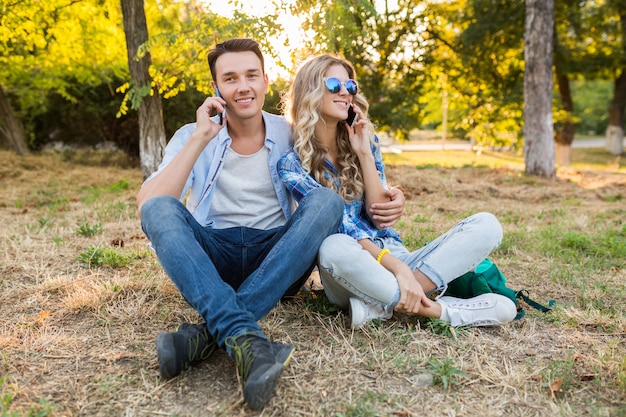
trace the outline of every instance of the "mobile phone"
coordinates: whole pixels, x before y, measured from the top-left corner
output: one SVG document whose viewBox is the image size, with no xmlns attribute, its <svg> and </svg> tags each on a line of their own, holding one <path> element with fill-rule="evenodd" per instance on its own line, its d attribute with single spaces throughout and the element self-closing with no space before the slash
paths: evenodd
<svg viewBox="0 0 626 417">
<path fill-rule="evenodd" d="M 225 111 L 224 111 L 219 114 L 219 124 L 222 125 L 223 125 L 223 123 L 225 115 Z M 222 97 L 216 84 L 215 86 L 215 90 L 216 96 L 222 98 Z"/>
<path fill-rule="evenodd" d="M 348 111 L 348 116 L 346 120 L 347 124 L 348 123 L 352 128 L 356 122 L 358 118 L 358 116 L 354 110 L 352 105 L 350 105 Z"/>
</svg>

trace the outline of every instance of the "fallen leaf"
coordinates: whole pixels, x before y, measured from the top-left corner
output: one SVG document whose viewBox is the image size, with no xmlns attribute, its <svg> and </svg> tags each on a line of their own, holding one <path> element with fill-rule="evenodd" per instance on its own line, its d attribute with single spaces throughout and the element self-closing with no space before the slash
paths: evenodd
<svg viewBox="0 0 626 417">
<path fill-rule="evenodd" d="M 50 310 L 46 310 L 39 313 L 39 316 L 37 320 L 37 323 L 40 327 L 43 323 L 43 322 L 47 316 L 51 313 Z"/>
<path fill-rule="evenodd" d="M 560 391 L 562 385 L 563 379 L 562 377 L 558 377 L 547 387 L 548 393 L 551 397 L 555 397 L 556 393 L 560 392 Z"/>
</svg>

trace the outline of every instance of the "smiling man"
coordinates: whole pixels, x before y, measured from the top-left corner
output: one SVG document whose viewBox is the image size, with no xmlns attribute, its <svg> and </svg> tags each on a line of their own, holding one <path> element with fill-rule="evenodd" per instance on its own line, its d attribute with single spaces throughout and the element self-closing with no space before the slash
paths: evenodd
<svg viewBox="0 0 626 417">
<path fill-rule="evenodd" d="M 245 402 L 253 409 L 261 409 L 270 399 L 282 372 L 292 356 L 294 346 L 269 340 L 257 322 L 269 312 L 283 296 L 295 294 L 312 271 L 320 244 L 329 235 L 337 231 L 343 208 L 343 200 L 330 190 L 322 188 L 299 203 L 296 210 L 289 194 L 282 184 L 277 172 L 277 162 L 290 145 L 290 128 L 283 117 L 269 114 L 262 110 L 268 85 L 262 52 L 255 41 L 247 39 L 232 39 L 219 44 L 209 52 L 208 60 L 216 96 L 207 98 L 196 111 L 196 122 L 184 126 L 176 132 L 168 145 L 161 165 L 144 183 L 137 197 L 142 227 L 151 242 L 161 264 L 184 298 L 205 319 L 203 324 L 182 323 L 175 332 L 159 332 L 156 343 L 160 374 L 165 379 L 173 378 L 188 366 L 208 358 L 217 348 L 225 349 L 235 361 L 240 371 Z M 394 223 L 402 212 L 404 197 L 400 194 L 391 196 L 391 201 L 378 209 L 377 214 Z"/>
</svg>

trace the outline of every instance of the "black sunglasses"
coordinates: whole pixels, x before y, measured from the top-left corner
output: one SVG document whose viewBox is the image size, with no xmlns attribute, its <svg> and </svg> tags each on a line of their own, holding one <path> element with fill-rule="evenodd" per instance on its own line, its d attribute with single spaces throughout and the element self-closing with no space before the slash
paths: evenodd
<svg viewBox="0 0 626 417">
<path fill-rule="evenodd" d="M 343 83 L 339 79 L 332 77 L 324 79 L 327 90 L 332 93 L 337 93 L 341 91 L 342 84 L 344 85 L 349 94 L 356 95 L 358 91 L 358 86 L 355 80 L 350 79 Z"/>
</svg>

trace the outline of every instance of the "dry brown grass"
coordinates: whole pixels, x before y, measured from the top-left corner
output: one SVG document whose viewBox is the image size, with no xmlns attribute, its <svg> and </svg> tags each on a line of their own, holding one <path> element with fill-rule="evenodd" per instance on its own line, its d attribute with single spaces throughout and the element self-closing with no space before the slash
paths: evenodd
<svg viewBox="0 0 626 417">
<path fill-rule="evenodd" d="M 481 210 L 494 212 L 505 226 L 505 243 L 492 257 L 502 268 L 513 288 L 525 288 L 540 302 L 556 299 L 558 308 L 547 316 L 529 309 L 525 318 L 504 327 L 489 329 L 458 329 L 456 338 L 438 334 L 425 322 L 402 316 L 357 332 L 347 330 L 345 314 L 322 314 L 305 296 L 277 306 L 261 323 L 270 338 L 295 344 L 297 350 L 270 403 L 259 414 L 248 410 L 243 404 L 233 362 L 222 352 L 173 380 L 165 382 L 158 377 L 154 341 L 157 331 L 173 329 L 180 321 L 198 321 L 198 315 L 186 305 L 153 256 L 145 250 L 146 241 L 136 217 L 134 197 L 141 180 L 139 169 L 101 167 L 92 160 L 88 165 L 66 162 L 57 155 L 19 157 L 0 151 L 2 250 L 0 257 L 0 375 L 0 410 L 2 417 L 18 415 L 65 416 L 473 416 L 626 416 L 626 339 L 624 259 L 596 262 L 581 251 L 580 263 L 541 246 L 544 240 L 563 231 L 572 231 L 574 238 L 614 230 L 615 245 L 624 244 L 626 177 L 622 169 L 563 169 L 557 181 L 527 178 L 512 168 L 416 168 L 409 166 L 388 166 L 390 181 L 403 187 L 408 199 L 406 218 L 398 226 L 411 247 L 441 233 L 463 216 Z M 81 266 L 77 258 L 89 247 L 107 248 L 132 260 L 121 268 Z M 425 375 L 444 376 L 428 364 L 430 358 L 463 372 L 446 390 L 440 383 L 419 385 Z M 76 232 L 99 224 L 103 232 L 89 237 Z"/>
</svg>

